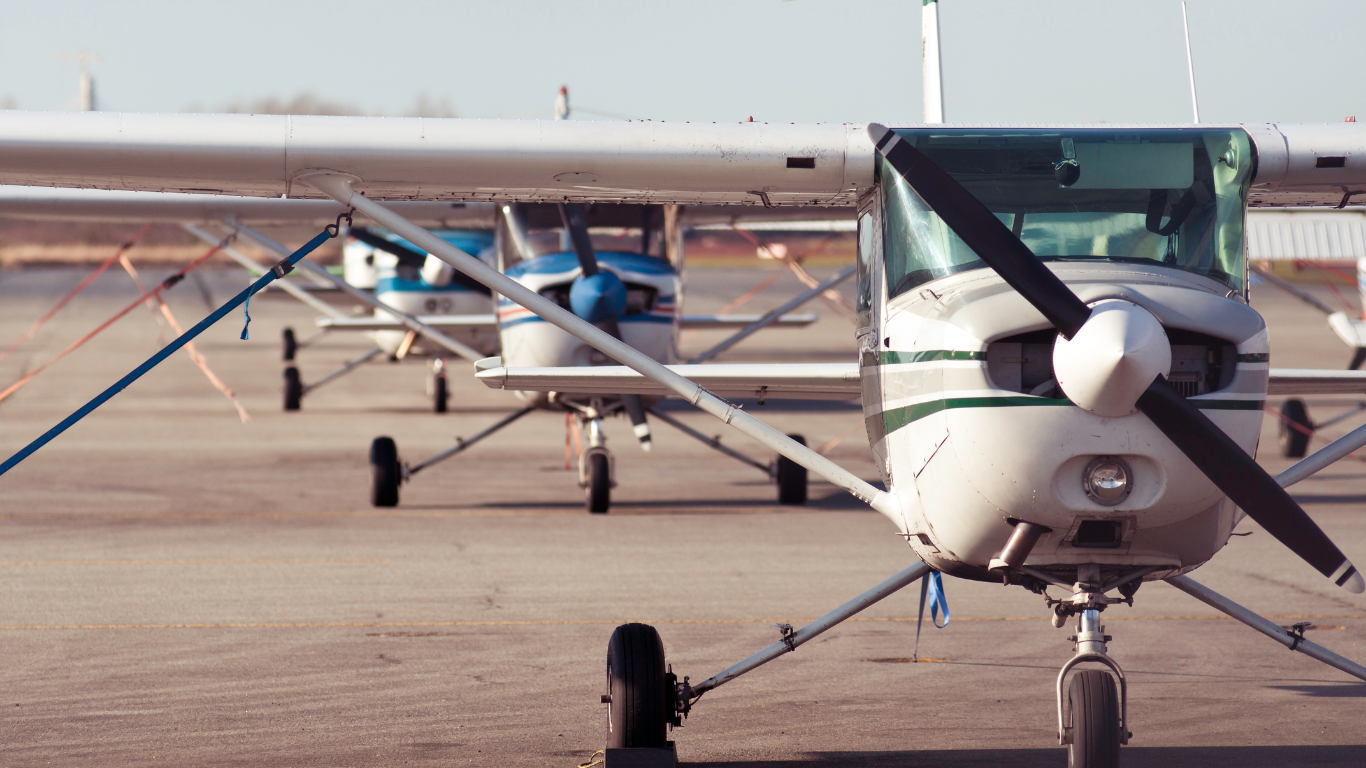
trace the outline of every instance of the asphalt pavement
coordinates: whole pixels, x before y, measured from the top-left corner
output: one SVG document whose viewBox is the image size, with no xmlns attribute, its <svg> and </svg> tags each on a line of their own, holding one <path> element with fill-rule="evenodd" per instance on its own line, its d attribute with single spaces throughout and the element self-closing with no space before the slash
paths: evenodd
<svg viewBox="0 0 1366 768">
<path fill-rule="evenodd" d="M 300 413 L 281 412 L 279 334 L 286 325 L 308 338 L 314 312 L 279 294 L 253 299 L 249 341 L 243 341 L 240 310 L 204 336 L 198 348 L 251 414 L 246 424 L 182 352 L 0 480 L 0 724 L 6 766 L 75 765 L 577 766 L 605 743 L 604 662 L 608 636 L 618 622 L 645 621 L 659 627 L 674 671 L 698 681 L 779 638 L 773 623 L 812 619 L 910 564 L 912 555 L 885 520 L 826 483 L 813 482 L 807 507 L 781 507 L 764 475 L 657 423 L 654 452 L 639 452 L 623 419 L 606 424 L 619 475 L 611 515 L 589 516 L 567 458 L 564 417 L 540 412 L 413 480 L 393 510 L 369 507 L 367 447 L 375 435 L 393 436 L 405 461 L 422 460 L 517 408 L 511 395 L 485 389 L 453 364 L 451 412 L 431 414 L 424 361 L 375 362 L 307 396 Z M 673 737 L 685 764 L 715 766 L 1063 766 L 1053 692 L 1057 670 L 1071 656 L 1070 629 L 1052 629 L 1041 598 L 1016 588 L 944 579 L 953 619 L 945 629 L 923 628 L 917 664 L 912 663 L 918 588 L 908 589 L 759 670 L 707 695 Z M 1366 765 L 1366 684 L 1284 648 L 1164 584 L 1147 584 L 1132 607 L 1112 607 L 1103 616 L 1113 653 L 1129 674 L 1132 741 L 1124 750 L 1125 766 Z M 1313 621 L 1310 639 L 1358 661 L 1366 661 L 1366 599 L 1339 591 L 1248 521 L 1227 548 L 1192 577 L 1280 623 Z M 0 453 L 11 454 L 122 375 L 174 335 L 140 307 L 0 405 Z M 0 381 L 10 382 L 42 363 L 138 296 L 126 274 L 109 272 L 0 366 Z M 1350 459 L 1294 488 L 1295 497 L 1350 556 L 1366 563 L 1366 465 Z M 1350 356 L 1315 310 L 1260 286 L 1252 303 L 1270 319 L 1274 366 L 1342 368 Z M 745 406 L 871 480 L 876 476 L 855 404 Z M 817 302 L 818 325 L 757 335 L 723 356 L 728 361 L 847 361 L 855 357 L 851 324 Z M 7 345 L 84 276 L 79 270 L 0 271 L 0 343 Z M 760 269 L 707 269 L 688 273 L 687 311 L 713 312 L 770 274 Z M 213 270 L 168 292 L 169 305 L 185 327 L 246 284 L 241 272 Z M 299 351 L 304 381 L 314 381 L 369 347 L 363 335 L 331 334 Z M 672 414 L 765 462 L 768 452 L 704 415 L 678 405 Z M 763 311 L 802 289 L 790 275 L 739 311 Z M 1283 469 L 1270 416 L 1261 441 L 1264 466 Z M 1352 404 L 1353 397 L 1309 399 L 1319 420 Z M 722 336 L 709 332 L 686 336 L 683 349 L 699 351 Z M 1366 420 L 1358 415 L 1324 431 L 1336 437 Z"/>
</svg>

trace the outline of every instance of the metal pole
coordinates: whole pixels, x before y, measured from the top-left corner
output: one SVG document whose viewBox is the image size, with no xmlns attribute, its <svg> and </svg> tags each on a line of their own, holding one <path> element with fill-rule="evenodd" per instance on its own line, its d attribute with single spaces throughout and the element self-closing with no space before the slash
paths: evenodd
<svg viewBox="0 0 1366 768">
<path fill-rule="evenodd" d="M 340 377 L 385 351 L 381 347 L 376 347 L 360 357 L 346 363 L 342 367 L 317 381 L 303 387 L 302 393 L 307 394 Z"/>
<path fill-rule="evenodd" d="M 345 318 L 346 314 L 340 310 L 324 302 L 285 280 L 277 280 L 272 284 L 316 310 L 336 319 Z M 256 277 L 263 275 L 271 267 L 262 265 L 229 245 L 222 248 L 223 252 L 246 269 Z M 223 240 L 192 224 L 182 224 L 183 229 L 206 243 L 216 245 Z"/>
<path fill-rule="evenodd" d="M 842 282 L 855 273 L 857 266 L 851 265 L 833 276 L 804 292 L 777 308 L 773 309 L 720 343 L 688 360 L 686 364 L 694 364 L 704 362 L 717 356 L 753 333 L 774 322 L 787 313 L 818 296 L 830 288 Z"/>
<path fill-rule="evenodd" d="M 694 697 L 701 694 L 752 670 L 777 657 L 789 652 L 877 602 L 928 574 L 932 569 L 923 562 L 918 562 L 790 635 L 691 688 Z"/>
<path fill-rule="evenodd" d="M 524 407 L 501 420 L 467 440 L 457 437 L 455 447 L 436 455 L 417 465 L 406 468 L 406 475 L 410 477 L 423 469 L 428 467 L 454 455 L 473 445 L 484 438 L 494 433 L 535 409 L 534 407 Z"/>
<path fill-rule="evenodd" d="M 391 314 L 404 326 L 420 334 L 450 351 L 470 361 L 477 361 L 485 356 L 460 342 L 423 323 L 418 319 L 379 300 L 371 294 L 354 287 L 321 266 L 306 260 L 301 265 L 326 279 L 349 296 Z M 243 235 L 270 251 L 287 255 L 288 250 L 282 245 L 265 235 L 237 221 L 229 221 L 229 225 L 234 227 Z"/>
<path fill-rule="evenodd" d="M 1186 576 L 1182 575 L 1166 579 L 1168 583 L 1195 598 L 1264 634 L 1291 649 L 1298 651 L 1360 679 L 1366 680 L 1366 668 L 1332 652 L 1310 641 L 1297 636 L 1284 628 L 1211 590 Z"/>
<path fill-rule="evenodd" d="M 654 408 L 648 408 L 649 413 L 679 430 L 712 448 L 745 463 L 755 467 L 766 474 L 770 474 L 770 467 L 722 444 L 717 438 L 709 437 L 666 414 Z"/>
<path fill-rule="evenodd" d="M 353 191 L 349 178 L 327 173 L 298 177 L 346 206 L 354 208 L 378 223 L 481 282 L 614 359 L 666 387 L 697 407 L 849 492 L 889 518 L 902 531 L 905 527 L 899 505 L 891 494 L 876 488 L 840 466 L 669 369 L 660 363 L 560 307 L 556 304 L 383 206 Z"/>
</svg>

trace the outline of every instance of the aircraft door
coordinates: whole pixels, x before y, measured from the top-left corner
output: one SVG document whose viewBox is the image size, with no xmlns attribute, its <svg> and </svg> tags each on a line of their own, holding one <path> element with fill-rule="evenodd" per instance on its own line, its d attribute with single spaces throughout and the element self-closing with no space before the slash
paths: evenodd
<svg viewBox="0 0 1366 768">
<path fill-rule="evenodd" d="M 860 210 L 858 222 L 857 282 L 856 289 L 857 335 L 859 343 L 861 390 L 863 413 L 870 444 L 885 483 L 890 483 L 890 468 L 888 464 L 883 421 L 881 371 L 881 319 L 880 315 L 882 286 L 881 274 L 882 230 L 878 208 L 874 203 L 879 198 L 874 194 Z"/>
</svg>

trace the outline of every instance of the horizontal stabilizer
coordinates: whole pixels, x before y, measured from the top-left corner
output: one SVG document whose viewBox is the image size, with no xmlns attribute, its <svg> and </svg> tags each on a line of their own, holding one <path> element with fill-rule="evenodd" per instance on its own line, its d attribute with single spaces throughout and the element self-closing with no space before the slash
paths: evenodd
<svg viewBox="0 0 1366 768">
<path fill-rule="evenodd" d="M 670 370 L 698 384 L 718 396 L 732 398 L 815 399 L 848 400 L 860 397 L 860 376 L 857 363 L 828 364 L 716 364 L 667 366 Z M 672 391 L 624 366 L 603 366 L 544 368 L 508 368 L 499 366 L 477 369 L 476 376 L 490 388 L 517 391 L 557 392 L 567 394 L 635 394 L 655 396 L 674 395 Z"/>
<path fill-rule="evenodd" d="M 1270 377 L 1268 394 L 1273 395 L 1350 394 L 1366 394 L 1366 371 L 1329 369 L 1325 370 L 1303 369 L 1273 369 L 1269 371 Z"/>
<path fill-rule="evenodd" d="M 333 330 L 361 331 L 408 330 L 406 326 L 396 319 L 371 317 L 349 318 L 333 318 L 321 317 L 316 320 L 317 327 Z M 468 315 L 427 315 L 416 318 L 422 323 L 436 329 L 448 328 L 495 327 L 497 322 L 492 314 L 470 314 Z"/>
<path fill-rule="evenodd" d="M 725 315 L 681 315 L 680 320 L 680 328 L 686 330 L 705 330 L 712 329 L 723 330 L 744 328 L 758 321 L 763 315 L 733 314 Z M 819 316 L 814 313 L 796 313 L 782 315 L 766 327 L 776 327 L 799 328 L 810 325 L 818 320 Z"/>
</svg>

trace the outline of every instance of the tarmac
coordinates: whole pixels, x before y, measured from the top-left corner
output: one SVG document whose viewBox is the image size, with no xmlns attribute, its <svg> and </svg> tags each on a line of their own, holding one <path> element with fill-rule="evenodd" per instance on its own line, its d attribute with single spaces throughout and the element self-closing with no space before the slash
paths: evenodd
<svg viewBox="0 0 1366 768">
<path fill-rule="evenodd" d="M 291 325 L 307 338 L 315 312 L 278 293 L 253 299 L 249 341 L 243 341 L 240 310 L 203 336 L 199 349 L 252 415 L 246 424 L 182 352 L 0 479 L 0 706 L 5 765 L 579 766 L 605 743 L 604 657 L 613 626 L 639 620 L 659 627 L 673 671 L 699 681 L 779 638 L 773 623 L 811 620 L 910 564 L 913 557 L 885 520 L 829 485 L 813 480 L 807 507 L 780 507 L 765 476 L 658 423 L 653 453 L 639 451 L 624 420 L 606 424 L 619 475 L 611 515 L 587 515 L 574 472 L 566 471 L 564 418 L 540 412 L 413 480 L 393 510 L 369 507 L 367 449 L 372 437 L 390 434 L 410 462 L 439 452 L 518 407 L 511 395 L 486 389 L 453 364 L 451 413 L 431 414 L 424 362 L 373 363 L 308 395 L 300 413 L 281 412 L 279 331 Z M 796 651 L 705 696 L 673 737 L 682 763 L 699 766 L 1065 766 L 1056 735 L 1055 676 L 1071 653 L 1071 629 L 1052 629 L 1042 598 L 1017 588 L 944 579 L 953 620 L 943 630 L 924 625 L 914 665 L 918 588 L 896 594 Z M 1112 607 L 1102 617 L 1130 681 L 1128 767 L 1366 765 L 1366 684 L 1275 643 L 1164 584 L 1146 584 L 1131 607 Z M 1359 662 L 1366 661 L 1366 598 L 1339 591 L 1251 523 L 1193 578 L 1282 624 L 1312 620 L 1310 639 Z M 174 337 L 141 307 L 0 405 L 0 454 L 18 450 Z M 1366 563 L 1366 465 L 1349 459 L 1294 488 L 1293 494 L 1352 559 Z M 772 404 L 745 406 L 871 480 L 876 478 L 856 404 Z M 1272 325 L 1273 366 L 1342 368 L 1350 355 L 1317 312 L 1266 287 L 1255 287 L 1252 301 Z M 109 272 L 0 366 L 0 382 L 31 370 L 138 296 L 126 274 Z M 759 334 L 727 353 L 729 361 L 847 361 L 855 355 L 851 324 L 816 302 L 817 326 Z M 7 345 L 86 274 L 76 270 L 0 271 L 0 343 Z M 245 285 L 243 273 L 222 269 L 168 291 L 168 304 L 186 327 Z M 713 312 L 770 273 L 760 269 L 692 269 L 686 309 Z M 304 381 L 314 380 L 369 348 L 363 335 L 330 334 L 298 353 Z M 767 462 L 767 452 L 701 413 L 675 405 L 673 415 Z M 740 311 L 762 311 L 802 288 L 787 275 Z M 1270 415 L 1264 425 L 1261 462 L 1273 472 L 1283 468 Z M 1309 398 L 1316 419 L 1345 408 L 1353 398 Z M 687 336 L 684 351 L 705 349 L 720 333 Z M 1366 420 L 1358 415 L 1323 431 L 1334 438 Z"/>
</svg>

